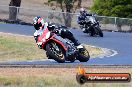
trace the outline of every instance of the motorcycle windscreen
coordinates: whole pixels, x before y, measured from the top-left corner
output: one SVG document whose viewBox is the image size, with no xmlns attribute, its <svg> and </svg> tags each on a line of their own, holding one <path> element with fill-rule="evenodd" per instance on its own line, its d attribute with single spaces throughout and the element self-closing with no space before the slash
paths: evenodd
<svg viewBox="0 0 132 87">
<path fill-rule="evenodd" d="M 92 24 L 93 22 L 93 24 L 97 22 L 96 21 L 94 17 L 89 17 L 89 22 L 90 20 Z"/>
</svg>

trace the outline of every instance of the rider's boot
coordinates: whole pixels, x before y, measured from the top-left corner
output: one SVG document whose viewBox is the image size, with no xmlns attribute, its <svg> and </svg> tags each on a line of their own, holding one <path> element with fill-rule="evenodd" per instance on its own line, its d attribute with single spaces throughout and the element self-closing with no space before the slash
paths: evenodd
<svg viewBox="0 0 132 87">
<path fill-rule="evenodd" d="M 82 44 L 77 40 L 74 38 L 73 42 L 74 44 L 77 48 L 78 49 L 79 49 L 83 48 Z"/>
</svg>

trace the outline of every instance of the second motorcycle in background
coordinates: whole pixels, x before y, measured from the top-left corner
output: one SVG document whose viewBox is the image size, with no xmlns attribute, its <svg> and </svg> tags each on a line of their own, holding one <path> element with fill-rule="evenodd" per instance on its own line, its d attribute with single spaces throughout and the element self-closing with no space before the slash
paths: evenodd
<svg viewBox="0 0 132 87">
<path fill-rule="evenodd" d="M 100 35 L 98 36 L 103 37 L 103 33 L 100 27 L 99 23 L 100 22 L 96 20 L 95 17 L 96 16 L 88 16 L 84 19 L 86 20 L 81 21 L 84 25 L 79 27 L 81 27 L 82 30 L 83 28 L 83 32 L 86 33 L 87 33 L 91 36 L 95 36 Z"/>
</svg>

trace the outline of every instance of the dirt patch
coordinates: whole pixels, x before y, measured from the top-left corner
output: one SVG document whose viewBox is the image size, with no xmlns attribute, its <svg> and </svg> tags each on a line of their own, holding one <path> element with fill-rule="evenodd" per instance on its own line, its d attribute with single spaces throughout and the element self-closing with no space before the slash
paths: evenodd
<svg viewBox="0 0 132 87">
<path fill-rule="evenodd" d="M 70 75 L 71 76 L 75 76 L 78 71 L 78 69 L 76 68 L 0 68 L 0 76 L 15 77 L 24 77 L 31 76 L 42 77 L 50 75 L 61 76 L 65 76 L 65 77 Z M 128 73 L 132 74 L 132 68 L 85 68 L 86 70 L 86 72 L 91 73 Z"/>
</svg>

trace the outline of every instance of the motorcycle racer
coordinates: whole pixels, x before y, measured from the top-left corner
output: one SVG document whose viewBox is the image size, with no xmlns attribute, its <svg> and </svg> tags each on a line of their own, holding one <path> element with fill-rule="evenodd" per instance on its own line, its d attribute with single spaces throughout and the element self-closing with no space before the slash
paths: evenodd
<svg viewBox="0 0 132 87">
<path fill-rule="evenodd" d="M 80 27 L 83 31 L 85 34 L 85 28 L 83 28 L 84 24 L 85 24 L 85 20 L 87 16 L 91 16 L 93 15 L 89 13 L 83 8 L 81 8 L 80 11 L 80 16 L 79 14 L 77 22 L 80 26 Z"/>
<path fill-rule="evenodd" d="M 47 29 L 52 32 L 53 30 L 56 34 L 57 32 L 62 38 L 66 38 L 70 40 L 74 43 L 75 46 L 77 46 L 77 48 L 83 48 L 79 42 L 77 41 L 79 40 L 76 40 L 72 33 L 68 30 L 66 29 L 57 29 L 54 27 L 56 26 L 51 23 L 45 22 L 43 18 L 39 16 L 38 16 L 34 18 L 33 21 L 33 25 L 36 30 L 34 34 L 34 37 L 39 48 L 42 49 L 42 42 L 38 42 L 38 38 L 41 34 L 42 36 L 43 31 L 45 31 Z"/>
</svg>

